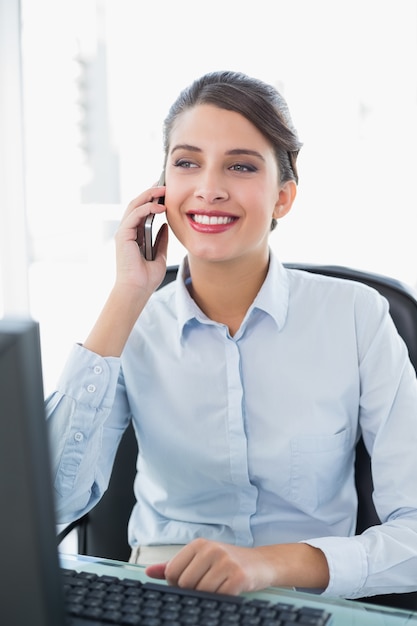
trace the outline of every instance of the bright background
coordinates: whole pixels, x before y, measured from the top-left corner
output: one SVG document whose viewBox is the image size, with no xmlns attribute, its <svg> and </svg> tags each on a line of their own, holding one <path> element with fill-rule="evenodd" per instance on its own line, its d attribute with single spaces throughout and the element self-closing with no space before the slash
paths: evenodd
<svg viewBox="0 0 417 626">
<path fill-rule="evenodd" d="M 285 95 L 304 146 L 299 157 L 300 185 L 295 207 L 271 236 L 271 245 L 282 260 L 347 265 L 392 276 L 417 287 L 416 207 L 417 71 L 417 9 L 415 0 L 239 0 L 213 0 L 209 2 L 160 0 L 21 0 L 22 93 L 23 199 L 28 232 L 27 285 L 21 272 L 16 292 L 15 263 L 7 250 L 10 223 L 14 203 L 6 204 L 0 216 L 4 251 L 0 258 L 0 311 L 14 312 L 20 291 L 28 289 L 27 310 L 40 321 L 46 393 L 53 388 L 72 343 L 83 340 L 101 306 L 112 281 L 114 272 L 112 235 L 128 201 L 157 180 L 162 164 L 161 124 L 178 91 L 206 71 L 234 68 L 275 84 Z M 169 263 L 177 263 L 184 252 L 171 236 Z M 15 149 L 15 140 L 6 135 L 8 155 Z"/>
</svg>

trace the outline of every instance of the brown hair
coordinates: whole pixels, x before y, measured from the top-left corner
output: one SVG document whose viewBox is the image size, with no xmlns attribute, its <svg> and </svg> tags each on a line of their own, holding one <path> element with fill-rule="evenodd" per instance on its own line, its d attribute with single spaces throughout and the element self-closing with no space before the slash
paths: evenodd
<svg viewBox="0 0 417 626">
<path fill-rule="evenodd" d="M 220 108 L 240 113 L 256 127 L 270 143 L 274 149 L 279 169 L 281 183 L 292 180 L 298 183 L 298 174 L 296 164 L 297 156 L 302 145 L 292 122 L 286 101 L 278 91 L 272 86 L 239 72 L 227 71 L 220 71 L 207 74 L 196 80 L 180 93 L 176 101 L 172 104 L 164 123 L 164 147 L 166 160 L 170 136 L 176 118 L 184 111 L 200 104 L 212 104 Z"/>
</svg>

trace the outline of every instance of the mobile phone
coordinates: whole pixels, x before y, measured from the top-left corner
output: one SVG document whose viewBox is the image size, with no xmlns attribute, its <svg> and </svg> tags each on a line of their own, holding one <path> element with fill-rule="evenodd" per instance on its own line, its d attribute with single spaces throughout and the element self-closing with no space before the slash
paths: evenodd
<svg viewBox="0 0 417 626">
<path fill-rule="evenodd" d="M 152 229 L 155 216 L 155 213 L 150 213 L 146 218 L 144 228 L 144 255 L 145 259 L 149 261 L 154 260 L 155 254 Z M 164 173 L 163 171 L 158 182 L 158 186 L 164 185 Z M 159 204 L 164 204 L 165 200 L 164 196 L 154 200 Z"/>
</svg>

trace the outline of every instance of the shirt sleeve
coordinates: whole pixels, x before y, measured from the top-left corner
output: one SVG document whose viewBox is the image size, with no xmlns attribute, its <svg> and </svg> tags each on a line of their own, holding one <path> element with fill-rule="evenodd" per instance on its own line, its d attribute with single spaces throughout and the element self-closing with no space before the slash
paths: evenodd
<svg viewBox="0 0 417 626">
<path fill-rule="evenodd" d="M 94 506 L 102 496 L 107 487 L 118 445 L 130 418 L 129 407 L 120 370 L 120 359 L 115 357 L 101 357 L 76 344 L 71 353 L 60 378 L 56 390 L 46 399 L 46 412 L 50 442 L 52 468 L 55 496 L 57 524 L 68 523 L 80 517 Z"/>
<path fill-rule="evenodd" d="M 328 561 L 330 576 L 329 586 L 322 592 L 324 596 L 348 598 L 352 599 L 388 593 L 407 593 L 415 590 L 415 578 L 417 555 L 417 519 L 414 511 L 413 517 L 400 519 L 370 528 L 359 536 L 347 538 L 341 537 L 329 537 L 307 540 L 306 543 L 322 550 Z"/>
<path fill-rule="evenodd" d="M 330 572 L 330 582 L 323 595 L 356 598 L 389 593 L 407 593 L 415 590 L 417 565 L 417 494 L 415 478 L 417 474 L 417 386 L 415 371 L 409 360 L 406 346 L 398 335 L 383 300 L 382 304 L 374 301 L 373 313 L 368 315 L 368 320 L 361 323 L 362 330 L 358 332 L 358 349 L 361 378 L 361 398 L 359 420 L 365 444 L 371 456 L 375 507 L 382 524 L 366 529 L 361 535 L 350 537 L 328 537 L 309 539 L 305 542 L 321 549 L 327 558 Z"/>
</svg>

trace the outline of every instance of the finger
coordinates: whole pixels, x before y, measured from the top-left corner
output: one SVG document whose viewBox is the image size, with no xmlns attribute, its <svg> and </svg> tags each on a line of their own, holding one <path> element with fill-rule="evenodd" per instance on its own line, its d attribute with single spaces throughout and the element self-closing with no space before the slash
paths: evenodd
<svg viewBox="0 0 417 626">
<path fill-rule="evenodd" d="M 166 212 L 166 207 L 162 204 L 157 203 L 154 199 L 144 203 L 134 206 L 130 203 L 123 216 L 120 224 L 129 224 L 138 223 L 142 220 L 144 220 L 146 216 L 152 213 L 155 214 L 160 214 Z"/>
<path fill-rule="evenodd" d="M 159 213 L 164 213 L 165 209 L 164 205 L 160 205 L 153 202 L 150 202 L 143 205 L 128 209 L 125 214 L 119 225 L 118 232 L 118 238 L 121 239 L 136 240 L 141 246 L 143 240 L 145 220 L 150 213 L 158 214 Z"/>
<path fill-rule="evenodd" d="M 179 585 L 179 579 L 183 573 L 190 565 L 195 557 L 196 553 L 192 543 L 182 548 L 166 565 L 165 576 L 170 585 Z"/>
<path fill-rule="evenodd" d="M 147 212 L 143 212 L 148 215 L 151 211 L 155 213 L 164 211 L 165 209 L 164 205 L 160 204 L 156 201 L 164 196 L 165 192 L 165 186 L 161 186 L 159 187 L 152 187 L 143 192 L 129 202 L 126 209 L 122 219 L 133 212 L 137 210 L 138 208 L 143 207 L 152 203 L 156 205 L 154 210 L 149 207 L 147 208 Z M 158 207 L 162 207 L 161 209 Z"/>
<path fill-rule="evenodd" d="M 247 578 L 244 562 L 249 554 L 242 549 L 202 539 L 197 539 L 190 543 L 167 564 L 165 575 L 169 583 L 183 587 L 213 592 L 229 593 L 234 595 L 244 591 L 250 590 L 251 585 Z"/>
<path fill-rule="evenodd" d="M 199 584 L 213 566 L 213 554 L 207 541 L 201 540 L 196 540 L 184 547 L 172 560 L 168 562 L 165 573 L 166 578 L 169 584 L 176 585 L 182 587 L 195 589 L 200 588 Z"/>
<path fill-rule="evenodd" d="M 146 575 L 152 578 L 159 579 L 165 579 L 165 572 L 167 563 L 162 563 L 160 564 L 153 564 L 149 566 L 146 567 L 145 572 Z"/>
<path fill-rule="evenodd" d="M 153 201 L 153 196 L 152 189 L 148 189 L 140 194 L 129 202 L 127 206 L 123 217 L 124 217 L 130 214 L 134 211 L 139 207 L 149 203 Z"/>
<path fill-rule="evenodd" d="M 198 555 L 197 555 L 180 574 L 176 580 L 176 585 L 182 588 L 205 590 L 212 590 L 206 587 L 202 581 L 212 579 L 208 575 L 212 565 Z M 172 584 L 169 577 L 166 579 Z"/>
<path fill-rule="evenodd" d="M 224 571 L 220 569 L 215 565 L 213 565 L 206 570 L 206 571 L 200 578 L 193 588 L 200 591 L 204 591 L 214 593 L 220 592 L 221 593 L 231 593 L 225 591 L 221 592 L 218 590 L 222 589 L 225 584 L 227 584 L 228 580 L 227 576 Z"/>
<path fill-rule="evenodd" d="M 160 186 L 156 187 L 152 187 L 152 195 L 153 201 L 157 201 L 156 202 L 162 198 L 164 198 L 165 194 L 166 187 L 164 186 Z"/>
</svg>

